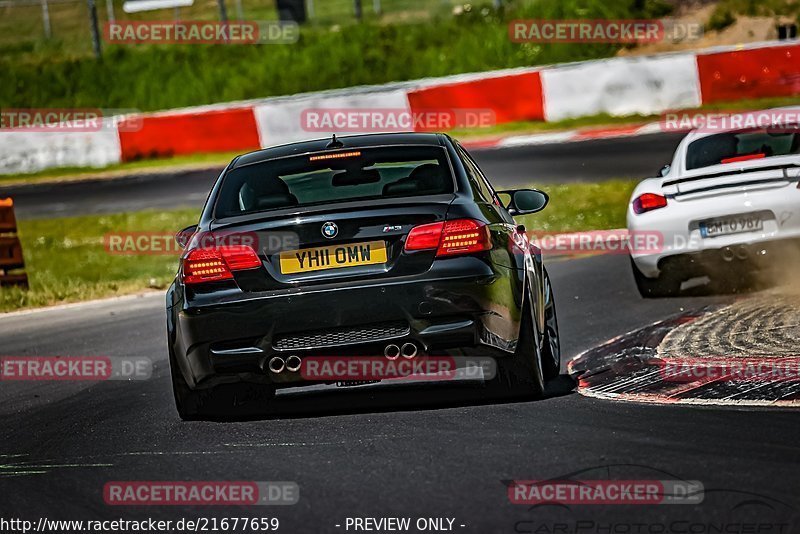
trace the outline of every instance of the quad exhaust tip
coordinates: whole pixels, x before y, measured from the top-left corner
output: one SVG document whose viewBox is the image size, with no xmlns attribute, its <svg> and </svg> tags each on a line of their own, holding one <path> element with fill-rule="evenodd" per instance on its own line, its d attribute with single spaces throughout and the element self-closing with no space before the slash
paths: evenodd
<svg viewBox="0 0 800 534">
<path fill-rule="evenodd" d="M 412 359 L 417 356 L 418 350 L 417 346 L 413 343 L 406 343 L 402 345 L 401 351 L 401 355 L 406 359 Z"/>
<path fill-rule="evenodd" d="M 741 245 L 736 249 L 736 255 L 737 259 L 742 260 L 742 261 L 747 259 L 749 255 L 749 252 L 745 246 Z"/>
<path fill-rule="evenodd" d="M 722 257 L 726 262 L 730 262 L 734 259 L 735 255 L 734 250 L 729 247 L 725 247 L 722 251 Z"/>
<path fill-rule="evenodd" d="M 726 262 L 730 262 L 736 259 L 743 261 L 748 259 L 749 255 L 748 249 L 745 246 L 741 245 L 735 248 L 729 247 L 725 247 L 722 251 L 722 257 Z"/>
<path fill-rule="evenodd" d="M 391 345 L 387 345 L 384 351 L 384 356 L 388 359 L 393 361 L 397 359 L 401 354 L 401 350 L 399 346 L 394 344 L 389 344 Z"/>
<path fill-rule="evenodd" d="M 286 359 L 285 363 L 285 367 L 287 371 L 293 372 L 297 372 L 301 368 L 302 362 L 301 358 L 295 355 L 291 355 Z"/>
<path fill-rule="evenodd" d="M 281 373 L 286 367 L 286 362 L 280 357 L 277 356 L 270 359 L 268 364 L 269 370 L 276 374 Z"/>
</svg>

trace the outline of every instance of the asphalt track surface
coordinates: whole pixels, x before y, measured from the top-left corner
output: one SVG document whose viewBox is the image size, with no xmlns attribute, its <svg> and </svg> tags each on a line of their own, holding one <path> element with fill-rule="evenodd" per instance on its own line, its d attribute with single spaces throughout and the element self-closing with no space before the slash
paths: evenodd
<svg viewBox="0 0 800 534">
<path fill-rule="evenodd" d="M 236 423 L 181 422 L 174 411 L 167 366 L 162 295 L 5 317 L 0 324 L 0 344 L 5 355 L 107 355 L 115 358 L 145 356 L 155 361 L 154 376 L 148 381 L 89 383 L 0 383 L 0 516 L 30 519 L 165 519 L 236 516 L 280 518 L 282 532 L 344 532 L 347 517 L 455 517 L 455 532 L 558 532 L 557 525 L 572 525 L 559 532 L 636 532 L 632 523 L 648 525 L 642 532 L 689 532 L 689 526 L 763 524 L 761 532 L 796 532 L 800 495 L 797 414 L 789 411 L 659 406 L 593 400 L 574 393 L 568 377 L 557 379 L 545 400 L 516 402 L 488 399 L 480 384 L 318 391 L 283 397 L 262 419 Z M 729 299 L 725 296 L 643 300 L 637 295 L 623 255 L 549 263 L 557 298 L 565 358 L 613 337 L 671 315 Z M 294 506 L 233 508 L 205 507 L 111 507 L 104 504 L 102 489 L 107 481 L 227 480 L 296 481 L 300 488 L 300 502 Z M 510 503 L 503 480 L 567 479 L 698 480 L 705 486 L 705 501 L 692 505 L 585 505 L 529 507 Z"/>
<path fill-rule="evenodd" d="M 480 383 L 318 390 L 281 396 L 262 417 L 237 423 L 180 422 L 174 409 L 167 360 L 162 294 L 6 316 L 0 319 L 1 355 L 147 357 L 155 363 L 151 380 L 92 383 L 0 382 L 0 518 L 94 520 L 102 519 L 276 517 L 282 522 L 279 532 L 356 532 L 345 528 L 348 517 L 454 518 L 454 532 L 621 533 L 790 533 L 800 531 L 800 468 L 797 461 L 800 438 L 796 412 L 786 410 L 644 405 L 591 399 L 575 394 L 572 381 L 564 375 L 549 385 L 547 398 L 539 401 L 505 401 L 488 397 Z M 626 256 L 610 255 L 566 261 L 546 261 L 556 292 L 564 360 L 616 336 L 681 313 L 733 300 L 726 296 L 643 300 L 636 293 Z M 290 507 L 108 507 L 103 501 L 103 485 L 109 481 L 294 481 L 300 486 L 300 501 Z M 703 503 L 663 505 L 518 505 L 509 502 L 506 484 L 508 480 L 586 479 L 700 481 L 705 490 Z M 518 180 L 516 172 L 527 172 L 526 151 L 559 152 L 560 148 L 531 147 L 482 156 L 484 166 L 496 165 L 502 182 Z M 84 189 L 86 196 L 109 200 L 114 208 L 143 206 L 153 198 L 139 182 L 130 182 L 131 198 L 119 198 L 119 192 Z M 579 167 L 606 172 L 612 165 L 599 163 L 614 143 L 594 143 L 595 157 L 581 166 L 568 158 L 562 163 L 578 180 L 602 175 L 578 175 Z M 44 204 L 30 203 L 26 215 L 51 215 Z M 91 212 L 102 207 L 89 202 L 73 204 Z M 555 157 L 575 156 L 576 146 Z M 58 199 L 70 206 L 70 196 Z"/>
<path fill-rule="evenodd" d="M 512 187 L 521 185 L 603 180 L 613 178 L 642 178 L 651 176 L 670 160 L 673 152 L 681 138 L 682 134 L 655 134 L 635 137 L 583 141 L 573 143 L 523 146 L 493 150 L 476 150 L 473 154 L 496 187 Z M 11 196 L 15 198 L 16 212 L 19 218 L 61 217 L 65 216 L 153 209 L 173 209 L 179 207 L 201 207 L 221 169 L 208 169 L 162 174 L 138 175 L 110 180 L 97 180 L 65 183 L 13 186 L 0 186 L 0 197 Z"/>
</svg>

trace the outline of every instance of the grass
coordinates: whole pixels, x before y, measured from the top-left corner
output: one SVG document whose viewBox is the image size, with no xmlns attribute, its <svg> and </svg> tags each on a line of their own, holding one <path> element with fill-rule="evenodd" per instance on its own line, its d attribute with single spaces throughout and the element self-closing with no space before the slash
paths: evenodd
<svg viewBox="0 0 800 534">
<path fill-rule="evenodd" d="M 153 288 L 166 289 L 177 269 L 177 255 L 111 255 L 104 246 L 104 236 L 110 233 L 147 232 L 169 235 L 195 222 L 199 215 L 197 210 L 187 209 L 166 212 L 147 211 L 123 214 L 20 221 L 19 228 L 30 286 L 28 291 L 17 288 L 0 288 L 0 312 L 135 293 Z M 551 202 L 543 213 L 519 218 L 532 231 L 563 232 L 624 227 L 625 207 L 635 182 L 615 180 L 606 182 L 553 185 L 542 187 L 550 194 Z"/>
<path fill-rule="evenodd" d="M 112 233 L 135 232 L 149 232 L 171 234 L 197 221 L 199 214 L 196 209 L 165 212 L 148 211 L 124 214 L 19 221 L 19 232 L 30 285 L 28 292 L 18 288 L 0 288 L 0 311 L 6 311 L 134 293 L 153 288 L 165 288 L 177 271 L 177 255 L 122 256 L 107 253 L 104 244 L 104 235 Z"/>
<path fill-rule="evenodd" d="M 614 229 L 626 226 L 626 206 L 638 181 L 634 180 L 612 180 L 594 183 L 556 184 L 543 184 L 538 187 L 550 196 L 550 204 L 540 213 L 517 218 L 518 222 L 525 224 L 528 231 L 559 232 Z"/>
<path fill-rule="evenodd" d="M 800 4 L 794 0 L 719 0 L 708 22 L 707 29 L 712 30 L 722 30 L 734 24 L 738 15 L 753 17 L 782 17 L 795 20 L 795 22 L 800 23 Z"/>
<path fill-rule="evenodd" d="M 302 29 L 299 42 L 293 45 L 236 46 L 232 45 L 119 45 L 106 47 L 102 62 L 85 53 L 73 53 L 52 43 L 27 50 L 16 41 L 0 49 L 0 65 L 4 83 L 0 84 L 0 107 L 36 108 L 43 107 L 133 108 L 147 111 L 280 95 L 494 69 L 583 60 L 613 56 L 622 46 L 609 44 L 563 43 L 558 44 L 512 43 L 508 37 L 508 22 L 515 18 L 610 18 L 651 18 L 666 15 L 670 8 L 661 0 L 567 0 L 562 2 L 510 1 L 508 10 L 494 11 L 486 0 L 459 15 L 436 15 L 427 21 L 389 25 L 373 21 L 334 27 L 307 26 Z"/>
<path fill-rule="evenodd" d="M 89 17 L 87 2 L 81 1 L 49 3 L 52 34 L 51 40 L 45 39 L 42 15 L 42 7 L 38 4 L 0 8 L 0 51 L 30 57 L 52 54 L 68 56 L 88 55 L 92 52 L 88 23 Z M 422 22 L 436 16 L 451 13 L 454 7 L 462 2 L 458 0 L 382 0 L 383 14 L 380 18 L 374 14 L 372 1 L 364 1 L 364 18 L 373 23 Z M 314 15 L 307 23 L 313 29 L 327 29 L 333 26 L 345 26 L 356 24 L 353 0 L 313 0 Z M 245 20 L 277 20 L 276 0 L 242 0 L 242 14 Z M 180 8 L 181 20 L 219 20 L 219 13 L 217 1 L 205 2 L 196 2 L 191 6 Z M 122 12 L 122 0 L 113 0 L 116 20 L 174 20 L 174 13 L 172 9 L 129 14 Z M 100 30 L 108 20 L 106 1 L 99 1 L 96 6 Z M 226 0 L 229 20 L 238 20 L 236 1 Z"/>
</svg>

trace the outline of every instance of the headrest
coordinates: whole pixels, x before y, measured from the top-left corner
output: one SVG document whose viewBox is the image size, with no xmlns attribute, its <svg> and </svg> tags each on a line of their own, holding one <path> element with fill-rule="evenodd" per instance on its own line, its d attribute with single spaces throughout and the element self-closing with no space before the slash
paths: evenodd
<svg viewBox="0 0 800 534">
<path fill-rule="evenodd" d="M 240 192 L 240 199 L 241 209 L 245 211 L 254 211 L 284 207 L 290 207 L 298 204 L 298 200 L 290 191 L 288 186 L 284 181 L 277 177 L 270 177 L 258 180 L 254 180 L 246 184 Z"/>
<path fill-rule="evenodd" d="M 423 164 L 414 169 L 409 176 L 398 181 L 384 186 L 383 193 L 384 196 L 395 196 L 411 194 L 433 194 L 443 192 L 446 188 L 446 177 L 439 165 L 435 164 Z"/>
</svg>

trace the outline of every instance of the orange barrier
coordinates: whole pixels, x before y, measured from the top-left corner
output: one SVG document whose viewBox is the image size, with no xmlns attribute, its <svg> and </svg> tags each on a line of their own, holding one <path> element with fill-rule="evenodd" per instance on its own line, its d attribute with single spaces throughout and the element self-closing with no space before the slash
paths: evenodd
<svg viewBox="0 0 800 534">
<path fill-rule="evenodd" d="M 781 96 L 789 96 L 800 94 L 800 45 L 766 47 L 697 55 L 697 63 L 703 103 Z"/>
<path fill-rule="evenodd" d="M 412 112 L 417 115 L 430 110 L 438 111 L 450 109 L 479 110 L 483 109 L 493 111 L 496 124 L 528 120 L 544 120 L 544 107 L 541 81 L 539 72 L 527 72 L 529 73 L 512 74 L 420 88 L 409 92 L 408 97 Z"/>
<path fill-rule="evenodd" d="M 21 243 L 17 235 L 17 228 L 12 198 L 6 199 L 0 199 L 0 286 L 16 285 L 28 288 L 28 279 L 26 273 L 11 273 L 10 271 L 24 269 L 24 262 Z"/>
<path fill-rule="evenodd" d="M 125 161 L 201 153 L 257 150 L 260 146 L 258 131 L 252 107 L 179 114 L 169 114 L 139 117 L 135 120 L 141 121 L 141 128 L 131 128 L 131 132 L 120 126 L 121 161 Z"/>
</svg>

